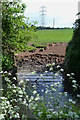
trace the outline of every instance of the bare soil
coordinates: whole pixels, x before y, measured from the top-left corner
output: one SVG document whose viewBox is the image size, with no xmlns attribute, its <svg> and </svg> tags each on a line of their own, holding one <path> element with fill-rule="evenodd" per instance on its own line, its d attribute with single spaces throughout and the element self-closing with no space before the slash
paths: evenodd
<svg viewBox="0 0 80 120">
<path fill-rule="evenodd" d="M 53 43 L 52 44 L 48 44 L 47 48 L 45 49 L 47 50 L 40 51 L 40 48 L 36 48 L 38 49 L 33 52 L 27 52 L 29 51 L 23 52 L 18 53 L 20 54 L 16 54 L 14 55 L 19 57 L 17 58 L 23 58 L 28 55 L 29 56 L 33 54 L 38 54 L 36 53 L 41 54 L 45 54 L 46 55 L 51 54 L 55 55 L 54 54 L 62 56 L 65 56 L 65 54 L 67 43 L 55 43 L 57 44 Z"/>
<path fill-rule="evenodd" d="M 15 54 L 16 62 L 17 67 L 18 69 L 23 71 L 23 69 L 27 70 L 28 72 L 35 71 L 44 71 L 44 68 L 46 68 L 46 65 L 49 64 L 55 63 L 57 65 L 63 65 L 65 56 L 66 49 L 67 43 L 56 43 L 58 44 L 52 43 L 54 44 L 48 44 L 46 49 L 45 47 L 42 52 L 40 48 L 36 48 L 38 49 L 35 51 L 30 52 L 26 51 L 27 52 L 21 52 L 17 54 Z"/>
</svg>

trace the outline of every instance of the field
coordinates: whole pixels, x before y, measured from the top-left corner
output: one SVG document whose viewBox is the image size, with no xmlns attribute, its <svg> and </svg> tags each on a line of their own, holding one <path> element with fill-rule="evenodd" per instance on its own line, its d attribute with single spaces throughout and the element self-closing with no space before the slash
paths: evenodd
<svg viewBox="0 0 80 120">
<path fill-rule="evenodd" d="M 72 39 L 73 33 L 73 29 L 56 29 L 52 30 L 38 30 L 37 33 L 37 39 L 34 39 L 28 43 L 41 44 L 53 43 L 62 42 L 68 42 Z"/>
</svg>

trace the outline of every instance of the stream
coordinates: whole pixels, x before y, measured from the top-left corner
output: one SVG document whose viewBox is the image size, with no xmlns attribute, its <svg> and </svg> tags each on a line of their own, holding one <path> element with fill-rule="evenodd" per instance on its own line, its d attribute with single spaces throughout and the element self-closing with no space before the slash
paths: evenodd
<svg viewBox="0 0 80 120">
<path fill-rule="evenodd" d="M 20 80 L 24 80 L 29 79 L 28 85 L 32 86 L 35 85 L 36 87 L 37 93 L 38 93 L 40 97 L 44 98 L 47 103 L 51 102 L 51 109 L 54 105 L 53 102 L 54 100 L 56 101 L 57 101 L 62 108 L 64 105 L 64 103 L 68 103 L 69 101 L 69 99 L 74 99 L 72 100 L 76 101 L 75 97 L 74 97 L 70 94 L 68 93 L 67 95 L 63 95 L 65 91 L 64 92 L 64 87 L 62 81 L 63 81 L 63 77 L 62 74 L 56 74 L 50 71 L 46 71 L 42 73 L 42 71 L 40 74 L 40 72 L 36 74 L 33 73 L 29 71 L 28 73 L 27 70 L 28 69 L 22 69 L 18 71 L 18 76 Z M 33 92 L 33 89 L 31 88 L 33 87 L 28 87 L 31 89 L 32 89 Z M 51 99 L 53 97 L 54 99 L 55 100 Z"/>
</svg>

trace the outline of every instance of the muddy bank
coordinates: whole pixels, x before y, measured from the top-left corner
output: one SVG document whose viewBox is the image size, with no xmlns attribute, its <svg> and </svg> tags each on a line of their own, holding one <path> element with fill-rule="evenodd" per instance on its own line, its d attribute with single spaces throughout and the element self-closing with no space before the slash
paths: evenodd
<svg viewBox="0 0 80 120">
<path fill-rule="evenodd" d="M 60 65 L 61 64 L 64 62 L 65 53 L 66 49 L 67 43 L 56 43 L 58 44 L 51 43 L 53 44 L 48 44 L 47 48 L 42 51 L 40 51 L 40 48 L 36 48 L 38 49 L 34 52 L 20 52 L 19 54 L 15 54 L 16 62 L 16 64 L 18 68 L 18 70 L 21 69 L 25 68 L 28 72 L 31 71 L 38 71 L 36 70 L 40 71 L 44 69 L 46 65 L 46 64 L 50 64 L 55 63 Z"/>
</svg>

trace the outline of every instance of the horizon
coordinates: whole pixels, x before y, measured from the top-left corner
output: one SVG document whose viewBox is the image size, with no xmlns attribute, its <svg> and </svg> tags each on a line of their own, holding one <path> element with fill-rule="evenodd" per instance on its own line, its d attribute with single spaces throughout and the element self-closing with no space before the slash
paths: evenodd
<svg viewBox="0 0 80 120">
<path fill-rule="evenodd" d="M 37 0 L 29 0 L 31 1 L 22 0 L 22 2 L 26 3 L 27 6 L 24 14 L 25 14 L 26 17 L 29 18 L 29 23 L 30 21 L 32 25 L 33 23 L 33 21 L 37 21 L 39 23 L 35 25 L 37 26 L 41 26 L 41 17 L 39 11 L 40 13 L 40 7 L 45 6 L 46 6 L 46 10 L 47 12 L 45 18 L 45 27 L 53 27 L 53 19 L 55 20 L 54 23 L 54 28 L 61 27 L 61 28 L 65 27 L 69 27 L 72 28 L 75 21 L 75 20 L 79 17 L 75 15 L 78 13 L 78 1 L 72 0 L 71 1 L 65 0 L 66 1 L 60 0 L 58 3 L 58 0 L 43 0 L 45 1 L 40 0 L 36 1 Z"/>
</svg>

